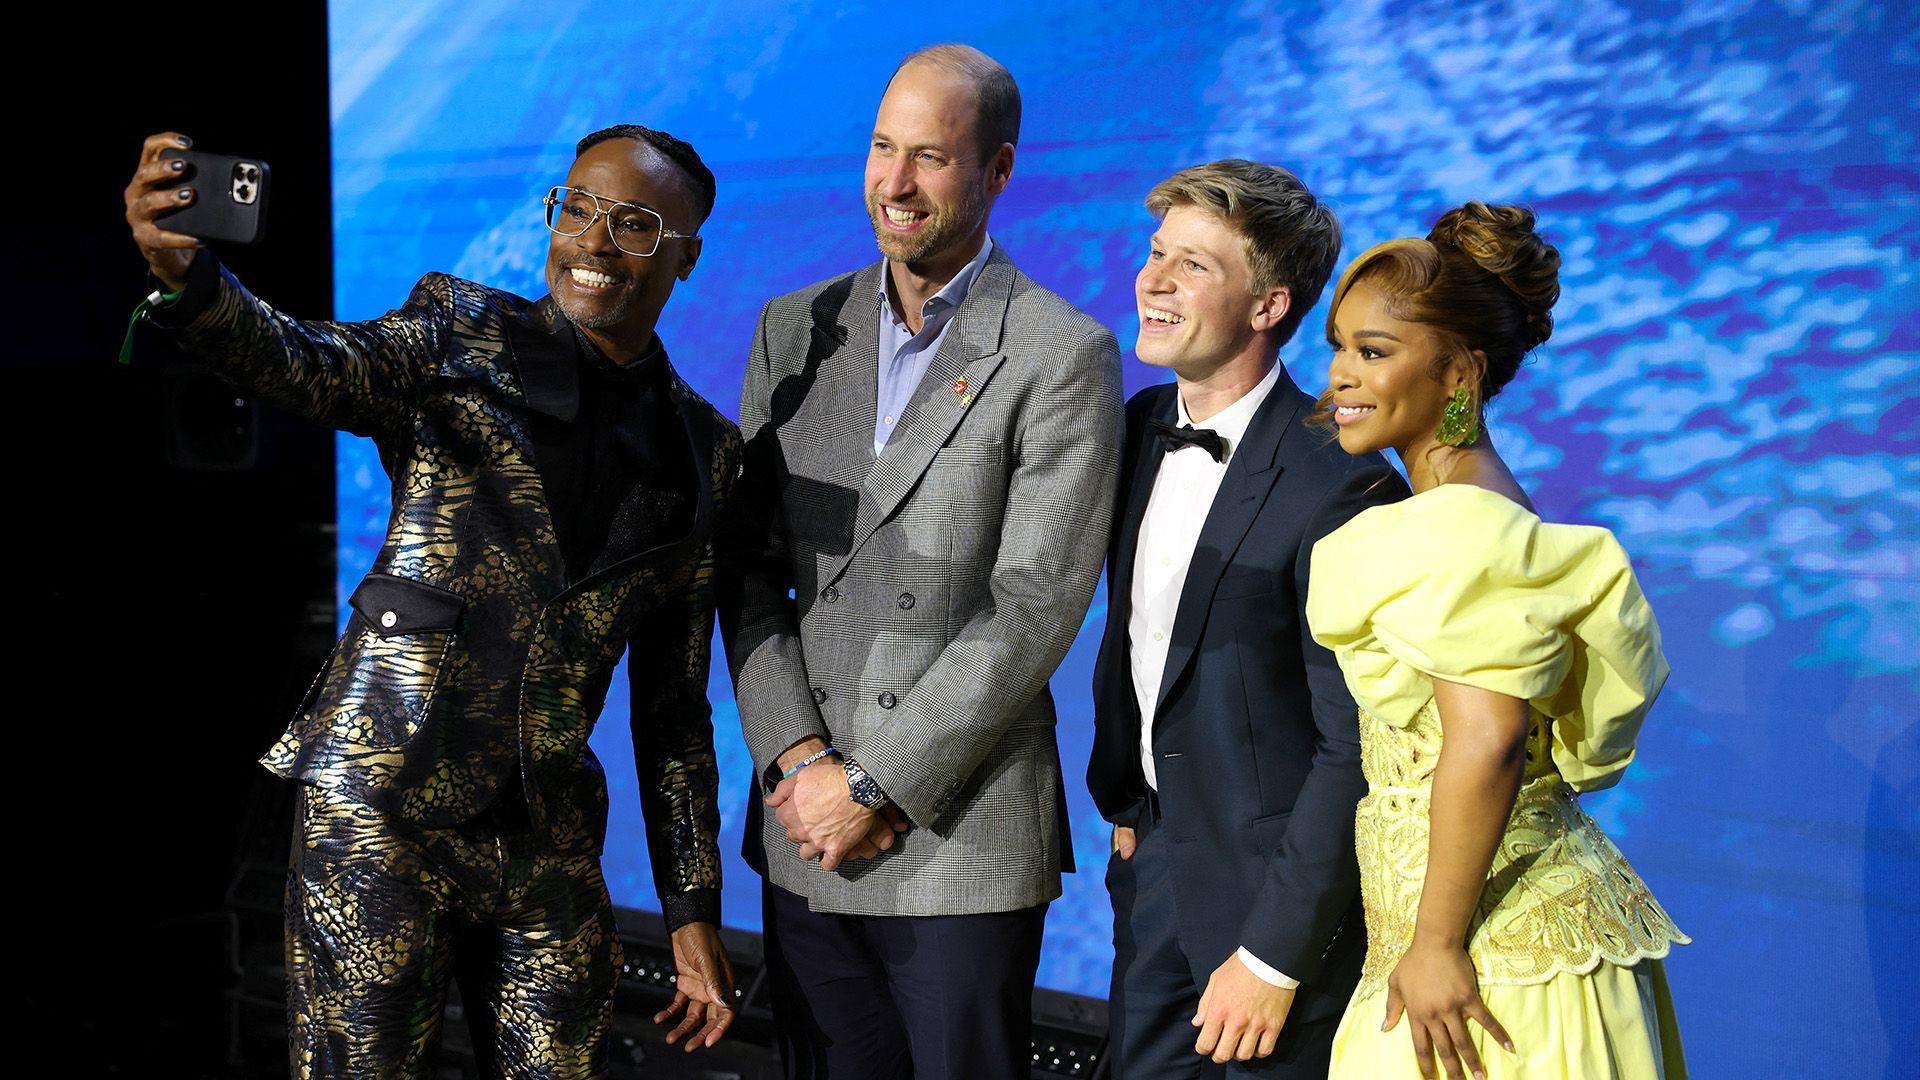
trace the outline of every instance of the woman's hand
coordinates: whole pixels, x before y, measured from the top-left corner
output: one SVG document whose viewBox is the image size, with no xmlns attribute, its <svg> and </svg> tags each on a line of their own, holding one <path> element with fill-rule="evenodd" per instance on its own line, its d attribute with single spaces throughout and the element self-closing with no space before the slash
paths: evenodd
<svg viewBox="0 0 1920 1080">
<path fill-rule="evenodd" d="M 1467 1070 L 1478 1079 L 1486 1074 L 1465 1023 L 1471 1017 L 1511 1053 L 1513 1043 L 1480 997 L 1476 975 L 1464 945 L 1498 845 L 1511 813 L 1524 772 L 1531 713 L 1527 701 L 1476 687 L 1434 679 L 1435 702 L 1443 731 L 1443 742 L 1432 785 L 1428 861 L 1411 945 L 1390 976 L 1387 1009 L 1382 1030 L 1391 1030 L 1404 1012 L 1409 1022 L 1416 1061 L 1423 1077 L 1434 1079 L 1436 1054 L 1451 1080 L 1463 1080 Z"/>
<path fill-rule="evenodd" d="M 1486 1006 L 1479 993 L 1476 974 L 1465 948 L 1423 945 L 1417 938 L 1390 975 L 1383 1031 L 1390 1031 L 1404 1014 L 1410 1025 L 1416 1062 L 1423 1077 L 1436 1077 L 1435 1054 L 1451 1080 L 1464 1080 L 1464 1071 L 1483 1079 L 1486 1072 L 1467 1029 L 1468 1017 L 1480 1024 L 1509 1054 L 1515 1050 L 1511 1039 Z"/>
</svg>

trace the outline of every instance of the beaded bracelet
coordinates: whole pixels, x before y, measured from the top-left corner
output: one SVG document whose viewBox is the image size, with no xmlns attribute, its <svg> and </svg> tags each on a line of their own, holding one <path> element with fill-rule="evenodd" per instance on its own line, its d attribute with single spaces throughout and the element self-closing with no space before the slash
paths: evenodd
<svg viewBox="0 0 1920 1080">
<path fill-rule="evenodd" d="M 782 779 L 789 779 L 808 766 L 829 756 L 839 756 L 840 752 L 836 749 L 830 746 L 811 754 L 796 763 L 790 768 L 784 771 Z"/>
</svg>

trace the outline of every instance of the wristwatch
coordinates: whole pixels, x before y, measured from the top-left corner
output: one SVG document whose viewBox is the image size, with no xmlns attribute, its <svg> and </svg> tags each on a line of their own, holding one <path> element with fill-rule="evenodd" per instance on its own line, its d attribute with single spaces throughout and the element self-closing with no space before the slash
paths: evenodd
<svg viewBox="0 0 1920 1080">
<path fill-rule="evenodd" d="M 872 810 L 877 810 L 886 805 L 890 800 L 877 783 L 852 757 L 842 754 L 841 759 L 849 786 L 850 799 Z"/>
</svg>

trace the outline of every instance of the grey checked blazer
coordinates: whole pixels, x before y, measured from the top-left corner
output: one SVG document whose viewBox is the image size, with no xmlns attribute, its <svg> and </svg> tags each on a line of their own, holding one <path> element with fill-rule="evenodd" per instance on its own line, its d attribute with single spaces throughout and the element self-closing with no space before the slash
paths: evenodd
<svg viewBox="0 0 1920 1080">
<path fill-rule="evenodd" d="M 879 916 L 1005 912 L 1059 896 L 1061 871 L 1072 867 L 1048 679 L 1075 638 L 1096 585 L 1111 524 L 1123 426 L 1119 354 L 1113 333 L 1022 275 L 996 244 L 881 455 L 872 452 L 877 393 L 880 263 L 771 300 L 763 310 L 745 380 L 740 415 L 747 446 L 747 503 L 764 509 L 759 520 L 738 523 L 752 549 L 736 554 L 721 613 L 739 709 L 760 782 L 752 794 L 746 855 L 773 883 L 808 898 L 814 910 Z M 892 851 L 828 872 L 802 860 L 770 813 L 756 830 L 769 767 L 788 747 L 813 734 L 856 757 L 915 826 Z"/>
</svg>

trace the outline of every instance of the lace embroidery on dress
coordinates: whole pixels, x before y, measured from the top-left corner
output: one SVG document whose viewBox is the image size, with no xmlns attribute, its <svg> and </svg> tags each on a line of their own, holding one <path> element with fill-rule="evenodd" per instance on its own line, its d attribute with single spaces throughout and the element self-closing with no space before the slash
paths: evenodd
<svg viewBox="0 0 1920 1080">
<path fill-rule="evenodd" d="M 1671 944 L 1689 942 L 1611 841 L 1584 811 L 1555 769 L 1550 751 L 1550 719 L 1535 709 L 1528 738 L 1527 763 L 1515 808 L 1500 842 L 1470 932 L 1468 950 L 1482 985 L 1543 983 L 1559 972 L 1586 974 L 1604 960 L 1623 966 L 1668 955 Z M 1363 769 L 1370 788 L 1356 810 L 1356 837 L 1369 944 L 1356 1001 L 1380 991 L 1412 940 L 1429 847 L 1431 785 L 1442 742 L 1440 722 L 1430 701 L 1404 729 L 1360 711 Z"/>
</svg>

